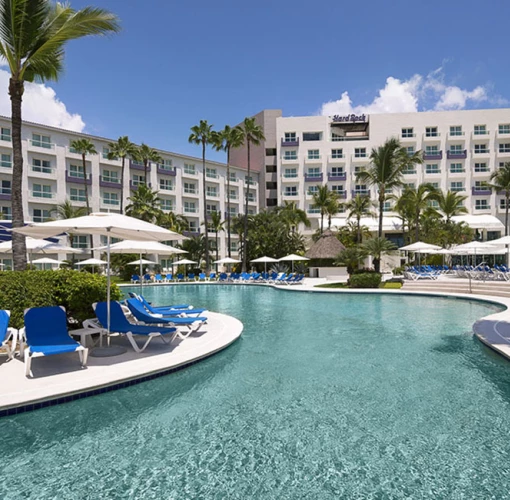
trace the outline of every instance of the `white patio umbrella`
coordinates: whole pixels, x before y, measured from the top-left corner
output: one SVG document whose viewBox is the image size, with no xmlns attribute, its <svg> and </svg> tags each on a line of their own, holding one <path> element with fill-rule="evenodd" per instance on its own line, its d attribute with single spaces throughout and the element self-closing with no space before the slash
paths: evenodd
<svg viewBox="0 0 510 500">
<path fill-rule="evenodd" d="M 229 257 L 224 257 L 226 258 L 223 258 L 213 262 L 213 263 L 218 264 L 226 264 L 227 266 L 227 272 L 231 271 L 230 270 L 230 265 L 233 264 L 241 262 L 240 260 Z"/>
<path fill-rule="evenodd" d="M 68 253 L 82 253 L 82 249 L 77 249 L 42 239 L 27 237 L 26 242 L 27 253 L 29 257 L 29 261 L 32 263 L 31 255 L 34 254 Z M 12 240 L 11 240 L 0 243 L 0 253 L 12 253 Z"/>
<path fill-rule="evenodd" d="M 506 249 L 507 257 L 507 264 L 506 262 L 507 267 L 510 266 L 510 236 L 505 236 L 494 240 L 488 241 L 487 244 L 494 245 L 505 245 Z"/>
<path fill-rule="evenodd" d="M 48 264 L 60 266 L 62 262 L 58 260 L 46 257 L 43 257 L 32 261 L 32 264 L 42 264 L 44 271 L 45 265 L 46 264 Z"/>
<path fill-rule="evenodd" d="M 439 250 L 442 248 L 439 246 L 419 241 L 412 244 L 401 247 L 398 249 L 403 251 L 417 253 L 418 255 L 418 265 L 420 265 L 421 257 L 422 253 L 426 254 L 428 253 L 432 253 L 431 250 Z"/>
<path fill-rule="evenodd" d="M 305 261 L 310 260 L 309 258 L 302 256 L 300 256 L 295 254 L 291 254 L 286 256 L 279 259 L 277 260 L 280 261 L 291 261 L 292 263 L 292 272 L 294 272 L 294 261 Z"/>
<path fill-rule="evenodd" d="M 484 254 L 494 255 L 496 250 L 495 246 L 491 245 L 486 242 L 473 241 L 468 243 L 455 246 L 451 249 L 455 254 L 466 255 L 475 255 L 475 259 L 477 255 L 486 255 Z"/>
<path fill-rule="evenodd" d="M 135 260 L 133 261 L 128 263 L 127 265 L 139 265 L 137 264 L 141 265 L 139 266 L 147 264 L 148 265 L 153 265 L 157 262 L 146 259 L 140 258 L 142 259 Z"/>
<path fill-rule="evenodd" d="M 107 262 L 99 259 L 94 258 L 90 258 L 76 263 L 77 266 L 87 265 L 91 265 L 92 267 L 93 273 L 95 270 L 95 266 L 107 265 Z"/>
<path fill-rule="evenodd" d="M 253 263 L 264 263 L 265 273 L 267 273 L 267 263 L 273 263 L 278 262 L 278 259 L 276 259 L 266 256 L 264 256 L 259 258 L 251 260 L 250 262 Z"/>
<path fill-rule="evenodd" d="M 32 223 L 24 227 L 12 229 L 14 231 L 29 236 L 40 238 L 46 238 L 66 232 L 82 235 L 99 234 L 107 237 L 107 333 L 109 342 L 110 326 L 110 291 L 111 287 L 110 272 L 110 242 L 112 237 L 144 241 L 162 241 L 181 238 L 177 233 L 147 222 L 120 214 L 106 213 L 99 212 L 80 217 L 41 223 Z M 115 355 L 123 353 L 126 349 L 110 348 L 102 349 L 101 355 Z"/>
<path fill-rule="evenodd" d="M 187 259 L 183 259 L 173 262 L 172 263 L 172 267 L 175 265 L 185 265 L 185 266 L 193 264 L 198 264 L 198 262 Z M 186 266 L 186 270 L 187 272 L 187 268 Z"/>
</svg>

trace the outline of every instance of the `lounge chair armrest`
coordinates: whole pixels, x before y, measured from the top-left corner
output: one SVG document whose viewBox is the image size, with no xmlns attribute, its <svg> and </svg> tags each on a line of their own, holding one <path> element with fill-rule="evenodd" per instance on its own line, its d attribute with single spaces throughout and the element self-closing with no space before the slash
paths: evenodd
<svg viewBox="0 0 510 500">
<path fill-rule="evenodd" d="M 84 320 L 82 324 L 84 328 L 103 329 L 103 328 L 97 319 L 93 318 L 85 320 Z"/>
</svg>

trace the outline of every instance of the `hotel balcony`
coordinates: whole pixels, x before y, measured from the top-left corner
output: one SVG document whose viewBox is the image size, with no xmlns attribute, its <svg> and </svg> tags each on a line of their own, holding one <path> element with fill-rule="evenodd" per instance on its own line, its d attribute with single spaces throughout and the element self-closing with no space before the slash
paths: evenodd
<svg viewBox="0 0 510 500">
<path fill-rule="evenodd" d="M 109 180 L 105 180 L 101 175 L 99 183 L 100 187 L 103 187 L 117 189 L 121 189 L 121 185 L 120 180 L 116 182 Z"/>
<path fill-rule="evenodd" d="M 367 162 L 369 159 L 368 154 L 367 156 L 366 154 L 362 156 L 358 155 L 352 155 L 351 157 L 351 161 L 354 162 Z"/>
<path fill-rule="evenodd" d="M 472 187 L 472 195 L 490 195 L 493 193 L 492 192 L 491 188 L 487 187 Z"/>
<path fill-rule="evenodd" d="M 287 157 L 283 157 L 281 161 L 282 165 L 298 164 L 299 162 L 299 160 L 297 156 L 295 158 Z"/>
<path fill-rule="evenodd" d="M 304 176 L 305 183 L 306 182 L 322 182 L 323 180 L 323 175 L 322 173 L 318 174 L 309 174 L 305 173 Z"/>
<path fill-rule="evenodd" d="M 443 157 L 441 149 L 440 151 L 428 153 L 424 153 L 423 155 L 423 159 L 426 160 L 442 160 Z"/>
<path fill-rule="evenodd" d="M 130 160 L 130 168 L 136 170 L 145 171 L 145 167 L 144 167 L 143 163 L 139 163 L 133 160 Z M 149 163 L 147 167 L 147 172 L 150 172 L 151 170 L 151 164 Z"/>
<path fill-rule="evenodd" d="M 281 141 L 281 146 L 284 147 L 295 147 L 299 146 L 299 138 L 296 138 L 296 139 L 292 141 L 288 140 L 286 142 L 286 140 L 282 138 Z"/>
<path fill-rule="evenodd" d="M 136 182 L 136 183 L 132 180 L 130 180 L 130 189 L 135 191 L 137 190 L 139 186 L 144 184 L 146 183 L 140 182 Z M 152 184 L 150 183 L 148 184 L 147 184 L 150 189 L 152 186 Z"/>
<path fill-rule="evenodd" d="M 347 191 L 343 190 L 345 191 L 335 191 L 339 199 L 346 199 L 347 197 Z"/>
<path fill-rule="evenodd" d="M 341 156 L 337 155 L 334 156 L 330 155 L 328 157 L 328 163 L 345 163 L 346 161 L 345 155 L 342 154 Z"/>
<path fill-rule="evenodd" d="M 480 155 L 478 156 L 488 155 L 490 154 L 490 150 L 487 148 L 488 149 L 483 149 L 479 150 L 473 149 L 473 155 Z"/>
<path fill-rule="evenodd" d="M 354 199 L 357 195 L 363 196 L 370 197 L 370 190 L 366 189 L 367 190 L 353 190 L 351 191 L 351 195 Z"/>
<path fill-rule="evenodd" d="M 30 150 L 34 150 L 39 152 L 43 152 L 43 151 L 48 154 L 54 155 L 56 154 L 55 149 L 55 143 L 49 143 L 40 141 L 30 140 L 28 142 L 28 149 Z"/>
<path fill-rule="evenodd" d="M 407 141 L 411 140 L 415 141 L 416 139 L 416 134 L 414 133 L 410 134 L 406 134 L 404 135 L 402 134 L 400 139 L 402 140 L 400 141 Z"/>
<path fill-rule="evenodd" d="M 466 159 L 467 157 L 467 150 L 462 150 L 464 151 L 447 151 L 447 159 L 453 159 L 451 160 L 458 159 Z"/>
<path fill-rule="evenodd" d="M 340 173 L 336 174 L 328 173 L 328 181 L 344 181 L 347 179 L 347 175 L 344 171 L 344 173 Z"/>
<path fill-rule="evenodd" d="M 306 157 L 304 161 L 306 165 L 307 164 L 322 164 L 322 157 L 320 156 L 316 157 Z"/>
<path fill-rule="evenodd" d="M 459 132 L 452 133 L 448 132 L 447 136 L 447 140 L 452 141 L 462 141 L 464 140 L 465 132 L 463 131 Z"/>
<path fill-rule="evenodd" d="M 182 231 L 182 235 L 188 237 L 195 237 L 200 236 L 200 230 L 196 230 L 198 231 Z"/>
<path fill-rule="evenodd" d="M 157 165 L 157 173 L 171 176 L 176 176 L 176 168 L 174 167 L 169 168 L 165 166 L 158 164 Z"/>
<path fill-rule="evenodd" d="M 9 189 L 4 190 L 0 191 L 0 200 L 5 201 L 10 201 L 12 196 L 11 194 L 11 190 Z"/>
<path fill-rule="evenodd" d="M 84 185 L 84 184 L 91 185 L 92 183 L 91 174 L 87 174 L 86 177 L 84 175 L 83 177 L 70 175 L 69 174 L 68 170 L 66 170 L 66 182 L 69 183 L 79 184 Z"/>
</svg>

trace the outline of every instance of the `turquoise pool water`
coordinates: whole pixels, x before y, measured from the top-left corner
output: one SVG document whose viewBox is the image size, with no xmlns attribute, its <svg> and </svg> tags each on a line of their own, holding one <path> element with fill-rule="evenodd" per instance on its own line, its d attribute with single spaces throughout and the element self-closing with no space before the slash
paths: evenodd
<svg viewBox="0 0 510 500">
<path fill-rule="evenodd" d="M 238 317 L 246 325 L 242 338 L 226 351 L 174 374 L 126 389 L 27 414 L 0 419 L 0 498 L 35 498 L 280 499 L 507 498 L 510 490 L 510 364 L 481 345 L 470 335 L 473 321 L 499 308 L 478 302 L 407 296 L 295 293 L 248 286 L 151 287 L 144 292 L 157 304 L 189 302 Z"/>
</svg>

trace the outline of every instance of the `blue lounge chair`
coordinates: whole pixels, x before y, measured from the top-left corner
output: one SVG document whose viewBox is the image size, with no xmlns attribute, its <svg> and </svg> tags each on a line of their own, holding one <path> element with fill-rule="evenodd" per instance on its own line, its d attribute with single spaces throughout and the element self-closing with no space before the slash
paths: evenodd
<svg viewBox="0 0 510 500">
<path fill-rule="evenodd" d="M 141 325 L 134 324 L 128 321 L 124 313 L 120 304 L 113 300 L 110 304 L 110 331 L 116 333 L 125 335 L 135 351 L 139 353 L 143 352 L 147 347 L 153 338 L 160 337 L 165 344 L 169 343 L 177 336 L 185 338 L 176 328 Z M 97 326 L 107 329 L 107 302 L 100 302 L 92 304 L 99 323 Z M 134 334 L 140 336 L 148 338 L 141 348 L 134 338 Z"/>
<path fill-rule="evenodd" d="M 144 307 L 149 313 L 153 315 L 168 316 L 176 316 L 185 314 L 188 315 L 198 315 L 207 312 L 207 309 L 202 308 L 185 307 L 185 305 L 180 305 L 176 307 L 171 306 L 167 307 L 162 307 L 156 308 L 146 301 L 144 297 L 138 294 L 134 299 L 138 299 L 142 303 Z"/>
<path fill-rule="evenodd" d="M 219 281 L 222 282 L 226 282 L 228 279 L 228 275 L 225 273 L 221 273 L 219 276 Z"/>
<path fill-rule="evenodd" d="M 206 279 L 206 274 L 204 273 L 200 273 L 198 277 L 199 279 L 199 281 L 205 281 Z"/>
<path fill-rule="evenodd" d="M 149 283 L 151 282 L 151 278 L 150 274 L 145 274 L 143 277 L 144 282 Z"/>
<path fill-rule="evenodd" d="M 169 282 L 173 280 L 173 275 L 171 273 L 167 273 L 165 279 L 166 282 Z"/>
<path fill-rule="evenodd" d="M 184 281 L 184 275 L 182 273 L 178 273 L 180 274 L 177 274 L 177 281 Z"/>
<path fill-rule="evenodd" d="M 135 298 L 141 301 L 146 307 L 151 306 L 156 312 L 160 313 L 165 310 L 170 309 L 170 310 L 181 309 L 193 309 L 193 306 L 188 304 L 183 304 L 166 306 L 154 307 L 151 303 L 146 300 L 144 296 L 137 294 L 133 292 L 127 292 L 131 298 Z"/>
<path fill-rule="evenodd" d="M 136 274 L 133 274 L 131 277 L 131 283 L 139 283 L 140 281 L 140 276 Z"/>
<path fill-rule="evenodd" d="M 209 281 L 213 281 L 217 279 L 216 273 L 215 272 L 211 272 L 209 275 Z"/>
<path fill-rule="evenodd" d="M 207 317 L 200 317 L 200 316 L 191 318 L 173 317 L 165 317 L 155 316 L 151 314 L 146 310 L 141 302 L 136 299 L 127 299 L 126 303 L 129 309 L 129 310 L 136 319 L 146 324 L 154 324 L 176 326 L 186 326 L 192 331 L 196 330 L 207 321 Z"/>
<path fill-rule="evenodd" d="M 155 277 L 154 281 L 157 282 L 161 283 L 163 280 L 162 275 L 158 273 L 158 274 L 155 275 Z"/>
<path fill-rule="evenodd" d="M 10 310 L 0 310 L 0 333 L 1 347 L 6 349 L 7 354 L 9 359 L 13 359 L 17 344 L 18 334 L 18 330 L 8 326 L 10 318 Z"/>
<path fill-rule="evenodd" d="M 67 328 L 67 320 L 65 310 L 62 306 L 52 306 L 48 307 L 32 308 L 25 310 L 24 317 L 24 337 L 28 348 L 24 351 L 25 361 L 25 375 L 30 376 L 32 358 L 74 352 L 78 352 L 82 366 L 86 366 L 88 354 L 88 349 L 70 337 Z"/>
<path fill-rule="evenodd" d="M 195 281 L 195 274 L 193 273 L 188 273 L 188 280 L 191 281 Z"/>
</svg>

